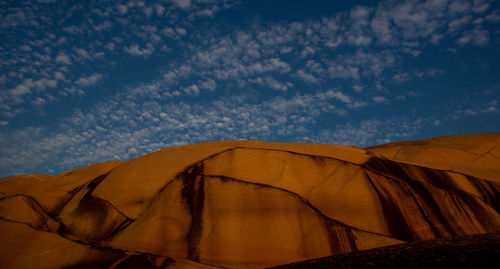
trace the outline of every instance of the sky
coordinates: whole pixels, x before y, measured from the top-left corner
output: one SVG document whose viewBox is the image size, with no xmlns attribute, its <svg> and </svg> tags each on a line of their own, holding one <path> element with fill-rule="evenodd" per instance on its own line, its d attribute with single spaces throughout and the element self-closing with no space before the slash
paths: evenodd
<svg viewBox="0 0 500 269">
<path fill-rule="evenodd" d="M 112 1 L 0 0 L 0 176 L 37 173 L 54 175 L 63 171 L 105 161 L 126 160 L 167 147 L 211 141 L 243 139 L 276 142 L 300 142 L 351 145 L 361 147 L 391 142 L 457 134 L 500 132 L 500 1 L 476 0 L 377 1 L 373 0 L 333 1 L 212 0 Z"/>
</svg>

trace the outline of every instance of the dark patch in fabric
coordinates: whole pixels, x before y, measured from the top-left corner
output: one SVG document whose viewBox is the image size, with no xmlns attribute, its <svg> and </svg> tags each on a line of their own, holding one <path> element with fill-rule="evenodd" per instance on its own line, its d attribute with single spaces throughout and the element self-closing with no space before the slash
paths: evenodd
<svg viewBox="0 0 500 269">
<path fill-rule="evenodd" d="M 186 173 L 182 173 L 180 176 L 183 182 L 183 188 L 181 194 L 184 204 L 188 209 L 191 218 L 191 222 L 188 233 L 186 237 L 188 250 L 188 258 L 195 261 L 199 261 L 199 244 L 202 234 L 204 198 L 205 177 L 203 175 L 204 171 L 204 167 L 203 163 L 198 163 L 189 168 Z"/>
</svg>

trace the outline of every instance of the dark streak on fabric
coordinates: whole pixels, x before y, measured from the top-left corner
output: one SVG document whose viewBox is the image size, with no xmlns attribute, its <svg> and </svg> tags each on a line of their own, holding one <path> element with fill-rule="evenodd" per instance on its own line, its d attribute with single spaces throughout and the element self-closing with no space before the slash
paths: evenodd
<svg viewBox="0 0 500 269">
<path fill-rule="evenodd" d="M 199 163 L 192 166 L 187 172 L 180 175 L 183 181 L 183 188 L 181 193 L 184 204 L 188 208 L 191 218 L 191 222 L 188 233 L 186 237 L 188 250 L 188 258 L 195 261 L 199 261 L 199 250 L 198 246 L 201 238 L 202 232 L 203 219 L 204 195 L 205 179 L 203 175 L 204 169 L 203 163 Z"/>
</svg>

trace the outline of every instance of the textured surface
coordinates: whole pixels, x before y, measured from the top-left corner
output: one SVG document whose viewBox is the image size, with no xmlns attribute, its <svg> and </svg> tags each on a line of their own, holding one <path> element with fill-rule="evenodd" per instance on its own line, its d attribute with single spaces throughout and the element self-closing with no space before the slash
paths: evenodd
<svg viewBox="0 0 500 269">
<path fill-rule="evenodd" d="M 419 269 L 424 268 L 443 269 L 448 268 L 453 269 L 464 268 L 462 269 L 479 268 L 497 268 L 500 261 L 500 234 L 479 234 L 421 241 L 393 246 L 383 247 L 374 249 L 343 254 L 296 263 L 283 265 L 274 269 L 282 269 L 286 268 L 295 269 L 303 268 L 312 269 L 328 269 L 333 268 L 340 269 L 371 268 L 369 269 L 378 268 L 384 269 L 391 268 L 398 269 L 403 268 L 407 269 L 412 268 Z"/>
<path fill-rule="evenodd" d="M 415 241 L 472 234 L 500 232 L 499 134 L 484 134 L 446 137 L 401 143 L 395 143 L 362 149 L 344 146 L 309 144 L 286 144 L 251 141 L 223 141 L 169 148 L 125 162 L 107 162 L 66 172 L 53 177 L 41 175 L 18 176 L 0 179 L 0 268 L 53 268 L 97 265 L 115 268 L 140 267 L 196 268 L 207 267 L 251 268 L 271 266 Z"/>
</svg>

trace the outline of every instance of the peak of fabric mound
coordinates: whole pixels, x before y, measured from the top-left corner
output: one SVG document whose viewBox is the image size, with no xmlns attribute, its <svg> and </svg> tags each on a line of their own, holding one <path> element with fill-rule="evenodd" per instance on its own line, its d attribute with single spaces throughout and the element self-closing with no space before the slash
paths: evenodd
<svg viewBox="0 0 500 269">
<path fill-rule="evenodd" d="M 336 145 L 270 143 L 255 141 L 222 141 L 168 148 L 124 162 L 107 162 L 66 172 L 53 177 L 37 175 L 11 177 L 0 179 L 0 264 L 1 268 L 59 268 L 72 266 L 178 268 L 208 268 L 212 267 L 249 268 L 273 266 L 311 259 L 415 241 L 475 234 L 500 232 L 499 159 L 500 134 L 446 137 L 376 146 L 363 149 Z"/>
<path fill-rule="evenodd" d="M 366 150 L 395 161 L 405 163 L 417 165 L 443 170 L 453 171 L 500 182 L 500 133 L 488 133 L 486 134 L 475 134 L 440 137 L 414 141 L 394 143 L 365 148 Z"/>
</svg>

